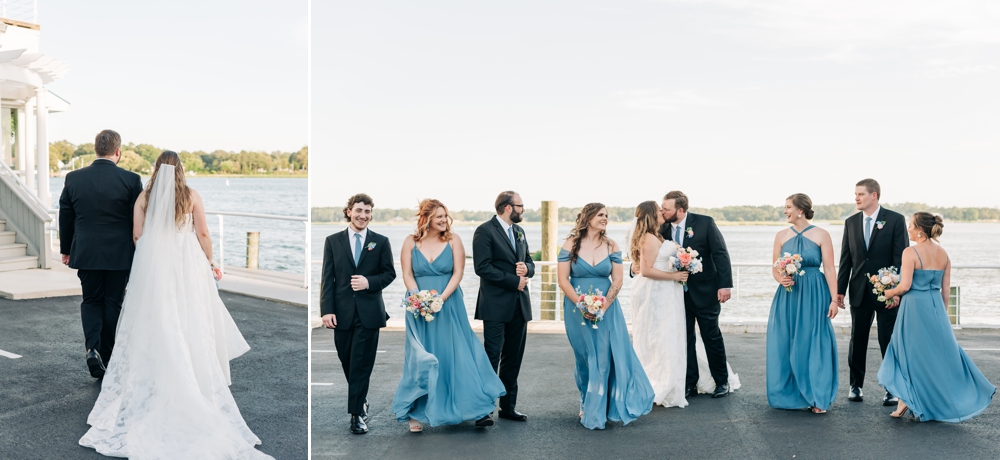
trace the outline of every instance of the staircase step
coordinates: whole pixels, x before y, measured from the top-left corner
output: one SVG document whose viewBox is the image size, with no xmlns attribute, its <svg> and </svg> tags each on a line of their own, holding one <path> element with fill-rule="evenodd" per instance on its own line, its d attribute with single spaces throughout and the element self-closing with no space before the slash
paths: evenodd
<svg viewBox="0 0 1000 460">
<path fill-rule="evenodd" d="M 26 251 L 27 245 L 23 244 L 12 243 L 10 244 L 0 244 L 0 258 L 21 257 L 26 255 Z"/>
<path fill-rule="evenodd" d="M 0 272 L 38 268 L 38 258 L 35 256 L 20 256 L 16 257 L 0 257 Z"/>
<path fill-rule="evenodd" d="M 5 222 L 4 220 L 0 220 L 0 231 L 3 231 L 5 228 Z"/>
<path fill-rule="evenodd" d="M 16 232 L 10 231 L 3 231 L 0 225 L 0 245 L 5 244 L 11 244 L 15 243 Z"/>
</svg>

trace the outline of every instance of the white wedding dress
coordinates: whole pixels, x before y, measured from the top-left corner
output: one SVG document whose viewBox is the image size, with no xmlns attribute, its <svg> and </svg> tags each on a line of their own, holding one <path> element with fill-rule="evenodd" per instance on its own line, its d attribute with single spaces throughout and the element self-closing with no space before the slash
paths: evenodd
<svg viewBox="0 0 1000 460">
<path fill-rule="evenodd" d="M 174 220 L 174 166 L 162 165 L 148 203 L 142 238 L 137 243 L 130 279 L 117 329 L 115 350 L 102 383 L 101 392 L 88 418 L 89 429 L 78 443 L 104 455 L 134 459 L 272 459 L 253 447 L 261 443 L 245 423 L 229 390 L 230 378 L 229 361 L 248 351 L 249 347 L 221 300 L 210 271 L 210 266 L 194 232 L 191 214 L 187 215 L 179 229 Z"/>
<path fill-rule="evenodd" d="M 655 280 L 636 275 L 632 287 L 632 317 L 633 347 L 650 381 L 655 393 L 654 403 L 667 407 L 684 407 L 689 405 L 684 396 L 687 368 L 687 337 L 683 286 L 676 281 Z M 696 326 L 696 352 L 699 369 L 699 378 L 697 389 L 699 393 L 712 393 L 716 386 L 711 375 L 703 342 Z M 656 269 L 669 272 L 676 271 L 668 259 L 676 254 L 677 246 L 666 240 L 661 246 L 653 265 Z M 738 375 L 734 373 L 728 364 L 730 391 L 737 390 L 740 386 Z"/>
</svg>

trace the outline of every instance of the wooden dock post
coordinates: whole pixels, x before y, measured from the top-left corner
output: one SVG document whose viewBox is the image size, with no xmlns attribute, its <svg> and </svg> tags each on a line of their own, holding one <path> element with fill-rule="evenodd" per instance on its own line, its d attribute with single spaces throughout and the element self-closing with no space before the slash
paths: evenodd
<svg viewBox="0 0 1000 460">
<path fill-rule="evenodd" d="M 248 269 L 258 269 L 260 233 L 258 232 L 247 232 L 247 258 L 246 265 Z"/>
<path fill-rule="evenodd" d="M 543 201 L 541 209 L 542 239 L 541 246 L 541 261 L 553 262 L 557 261 L 557 257 L 559 245 L 557 241 L 558 233 L 558 206 L 556 201 Z M 541 299 L 540 311 L 542 320 L 557 320 L 557 313 L 561 307 L 559 303 L 557 271 L 555 266 L 546 265 L 541 267 L 540 289 Z"/>
</svg>

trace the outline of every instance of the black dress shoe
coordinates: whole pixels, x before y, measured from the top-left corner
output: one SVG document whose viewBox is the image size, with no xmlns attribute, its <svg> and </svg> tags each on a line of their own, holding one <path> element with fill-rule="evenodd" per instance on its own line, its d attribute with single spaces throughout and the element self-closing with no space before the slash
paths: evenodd
<svg viewBox="0 0 1000 460">
<path fill-rule="evenodd" d="M 527 416 L 513 409 L 508 410 L 499 410 L 498 413 L 499 418 L 501 418 L 516 421 L 527 421 Z"/>
<path fill-rule="evenodd" d="M 368 415 L 369 405 L 367 399 L 363 402 L 362 411 L 359 415 L 363 420 L 367 422 L 369 414 Z"/>
<path fill-rule="evenodd" d="M 685 398 L 688 399 L 698 394 L 696 389 L 694 388 L 686 388 L 685 393 Z"/>
<path fill-rule="evenodd" d="M 86 362 L 92 377 L 97 378 L 102 378 L 105 374 L 106 368 L 103 363 L 100 354 L 95 350 L 91 349 L 86 356 Z"/>
<path fill-rule="evenodd" d="M 475 427 L 486 427 L 494 425 L 494 421 L 490 413 L 475 422 Z"/>
<path fill-rule="evenodd" d="M 888 390 L 882 400 L 883 406 L 893 406 L 897 405 L 898 401 L 899 401 L 898 398 L 891 394 Z"/>
<path fill-rule="evenodd" d="M 364 420 L 361 416 L 357 415 L 351 415 L 351 432 L 355 434 L 364 434 L 368 432 L 368 428 Z"/>
<path fill-rule="evenodd" d="M 861 387 L 852 386 L 849 393 L 848 400 L 854 402 L 863 402 L 863 393 Z"/>
<path fill-rule="evenodd" d="M 717 386 L 712 394 L 712 398 L 719 398 L 727 396 L 729 392 L 728 384 L 722 384 Z"/>
</svg>

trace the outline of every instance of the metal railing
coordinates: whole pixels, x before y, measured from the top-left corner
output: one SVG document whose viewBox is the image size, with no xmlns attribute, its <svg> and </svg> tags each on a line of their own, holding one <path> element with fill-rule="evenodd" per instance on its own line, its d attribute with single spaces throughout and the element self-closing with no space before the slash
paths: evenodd
<svg viewBox="0 0 1000 460">
<path fill-rule="evenodd" d="M 2 0 L 0 3 L 0 18 L 12 20 L 32 24 L 37 24 L 37 0 Z"/>
<path fill-rule="evenodd" d="M 218 217 L 219 233 L 219 267 L 225 274 L 225 258 L 224 217 L 227 216 L 277 220 L 302 222 L 305 226 L 305 235 L 309 235 L 309 221 L 308 217 L 300 216 L 288 216 L 268 214 L 216 211 L 205 211 L 206 215 L 214 215 Z M 308 288 L 310 278 L 311 268 L 309 263 L 305 263 L 304 266 L 303 288 Z M 310 246 L 309 237 L 304 238 L 304 260 L 308 261 L 310 258 Z"/>
</svg>

